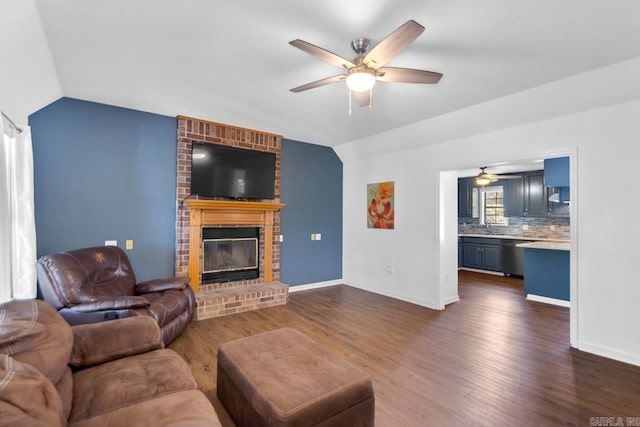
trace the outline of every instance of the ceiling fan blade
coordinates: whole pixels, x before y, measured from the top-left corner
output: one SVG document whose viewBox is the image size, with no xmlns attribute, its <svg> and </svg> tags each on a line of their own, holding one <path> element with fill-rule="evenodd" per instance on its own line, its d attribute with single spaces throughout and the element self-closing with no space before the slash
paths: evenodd
<svg viewBox="0 0 640 427">
<path fill-rule="evenodd" d="M 291 92 L 299 92 L 315 88 L 344 80 L 346 77 L 346 75 L 338 75 L 319 80 L 299 86 L 295 88 L 290 89 Z"/>
<path fill-rule="evenodd" d="M 350 61 L 322 48 L 297 38 L 296 40 L 290 41 L 289 44 L 323 61 L 339 67 L 347 69 L 355 67 L 355 65 Z"/>
<path fill-rule="evenodd" d="M 399 53 L 408 45 L 412 42 L 423 32 L 425 28 L 413 20 L 409 20 L 376 45 L 363 59 L 363 63 L 374 69 L 377 69 L 383 66 Z"/>
<path fill-rule="evenodd" d="M 370 106 L 371 100 L 371 90 L 367 91 L 363 91 L 353 92 L 358 102 L 358 103 L 361 107 Z"/>
<path fill-rule="evenodd" d="M 438 83 L 443 75 L 440 73 L 429 71 L 405 68 L 387 67 L 381 67 L 376 72 L 376 79 L 380 81 L 387 82 L 415 83 L 430 84 Z"/>
<path fill-rule="evenodd" d="M 523 177 L 519 175 L 494 175 L 495 178 L 499 180 L 508 179 L 522 179 Z"/>
</svg>

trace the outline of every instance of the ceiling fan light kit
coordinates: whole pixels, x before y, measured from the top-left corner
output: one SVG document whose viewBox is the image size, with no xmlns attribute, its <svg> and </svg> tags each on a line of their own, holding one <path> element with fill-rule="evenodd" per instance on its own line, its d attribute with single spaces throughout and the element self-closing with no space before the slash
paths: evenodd
<svg viewBox="0 0 640 427">
<path fill-rule="evenodd" d="M 367 69 L 351 69 L 346 79 L 346 83 L 349 89 L 355 92 L 361 92 L 368 91 L 374 86 L 375 82 L 375 78 L 373 72 Z"/>
<path fill-rule="evenodd" d="M 480 186 L 485 186 L 491 183 L 491 179 L 484 177 L 476 177 L 475 183 Z"/>
<path fill-rule="evenodd" d="M 484 187 L 488 185 L 501 179 L 521 179 L 521 175 L 496 175 L 488 173 L 485 171 L 487 167 L 480 167 L 481 171 L 477 176 L 476 174 L 475 181 L 476 185 Z"/>
<path fill-rule="evenodd" d="M 351 46 L 357 56 L 354 60 L 350 61 L 324 49 L 299 39 L 291 41 L 291 45 L 323 61 L 347 70 L 347 73 L 323 79 L 290 89 L 293 92 L 299 92 L 345 80 L 348 88 L 353 91 L 360 106 L 371 106 L 372 94 L 372 88 L 376 81 L 428 84 L 437 84 L 443 74 L 430 71 L 383 66 L 397 55 L 423 32 L 425 28 L 414 20 L 409 20 L 385 38 L 369 51 L 370 40 L 366 38 L 357 38 L 351 41 Z"/>
</svg>

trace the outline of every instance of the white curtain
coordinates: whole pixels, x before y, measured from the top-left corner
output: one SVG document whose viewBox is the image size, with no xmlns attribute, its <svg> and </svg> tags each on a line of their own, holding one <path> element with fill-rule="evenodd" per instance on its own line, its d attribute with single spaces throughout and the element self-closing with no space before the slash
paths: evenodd
<svg viewBox="0 0 640 427">
<path fill-rule="evenodd" d="M 16 299 L 36 298 L 36 286 L 37 282 L 35 266 L 36 256 L 36 247 L 34 201 L 33 160 L 31 133 L 29 126 L 20 125 L 21 132 L 4 118 L 0 122 L 0 133 L 2 137 L 2 146 L 0 150 L 0 165 L 2 169 L 0 176 L 0 302 Z"/>
</svg>

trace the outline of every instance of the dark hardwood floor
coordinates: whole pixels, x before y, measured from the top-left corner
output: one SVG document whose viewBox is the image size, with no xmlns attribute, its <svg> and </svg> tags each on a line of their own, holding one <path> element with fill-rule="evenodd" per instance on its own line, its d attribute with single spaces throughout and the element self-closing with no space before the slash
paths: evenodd
<svg viewBox="0 0 640 427">
<path fill-rule="evenodd" d="M 623 417 L 626 426 L 626 417 L 640 417 L 640 368 L 571 349 L 569 343 L 569 309 L 528 301 L 522 295 L 522 280 L 461 271 L 459 277 L 460 302 L 450 305 L 443 311 L 437 311 L 345 286 L 339 286 L 293 293 L 287 305 L 191 323 L 184 334 L 170 345 L 187 360 L 200 387 L 212 401 L 225 427 L 234 425 L 216 397 L 216 352 L 220 343 L 285 326 L 297 328 L 324 347 L 363 368 L 372 375 L 376 399 L 376 425 L 381 427 L 514 425 L 523 426 L 590 425 L 590 417 Z"/>
</svg>

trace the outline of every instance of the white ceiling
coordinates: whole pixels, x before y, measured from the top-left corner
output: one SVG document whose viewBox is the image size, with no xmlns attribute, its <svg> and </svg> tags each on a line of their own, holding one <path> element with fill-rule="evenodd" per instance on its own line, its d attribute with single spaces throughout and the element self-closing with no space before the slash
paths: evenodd
<svg viewBox="0 0 640 427">
<path fill-rule="evenodd" d="M 530 1 L 498 0 L 424 0 L 420 1 L 362 0 L 285 1 L 145 0 L 36 0 L 63 94 L 67 96 L 173 116 L 184 115 L 282 134 L 285 138 L 333 146 L 406 125 L 640 55 L 640 0 L 544 0 Z M 345 57 L 354 58 L 349 43 L 354 37 L 368 37 L 375 44 L 410 18 L 427 27 L 425 32 L 388 65 L 431 70 L 445 74 L 438 85 L 379 83 L 374 87 L 373 109 L 361 108 L 354 102 L 353 115 L 348 115 L 348 91 L 342 82 L 296 94 L 288 89 L 341 72 L 287 44 L 297 37 Z"/>
</svg>

